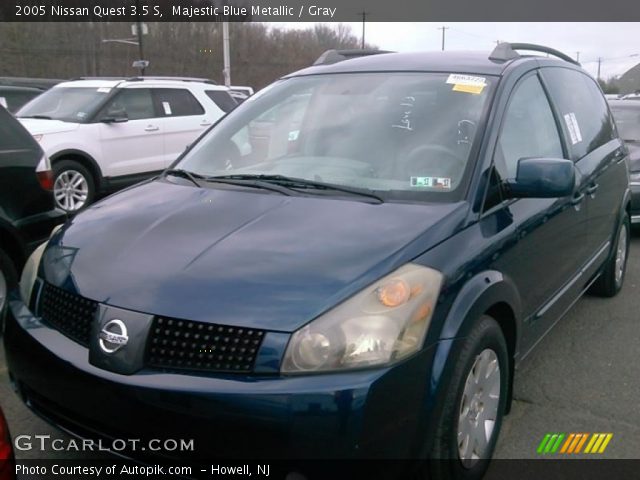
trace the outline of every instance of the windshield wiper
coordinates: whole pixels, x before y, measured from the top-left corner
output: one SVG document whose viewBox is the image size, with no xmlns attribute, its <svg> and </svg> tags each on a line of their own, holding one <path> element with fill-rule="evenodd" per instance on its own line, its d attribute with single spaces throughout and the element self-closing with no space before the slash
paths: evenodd
<svg viewBox="0 0 640 480">
<path fill-rule="evenodd" d="M 377 203 L 384 203 L 384 199 L 367 189 L 358 188 L 339 185 L 301 178 L 284 176 L 285 175 L 249 174 L 231 174 L 211 177 L 207 177 L 206 180 L 234 180 L 241 181 L 254 180 L 271 183 L 295 190 L 302 189 L 332 190 L 370 198 L 376 200 Z"/>
<path fill-rule="evenodd" d="M 236 176 L 207 176 L 202 179 L 207 182 L 218 183 L 241 186 L 243 187 L 256 188 L 277 192 L 289 196 L 291 195 L 291 189 L 275 184 L 263 181 L 254 176 L 248 176 L 245 178 L 236 178 Z"/>
<path fill-rule="evenodd" d="M 191 181 L 195 185 L 199 188 L 203 187 L 198 183 L 197 178 L 201 179 L 205 177 L 198 174 L 193 173 L 183 169 L 168 169 L 163 172 L 163 177 L 169 174 L 182 177 L 187 179 Z"/>
<path fill-rule="evenodd" d="M 27 116 L 20 116 L 19 118 L 41 119 L 48 120 L 52 120 L 52 117 L 44 115 L 29 115 Z"/>
</svg>

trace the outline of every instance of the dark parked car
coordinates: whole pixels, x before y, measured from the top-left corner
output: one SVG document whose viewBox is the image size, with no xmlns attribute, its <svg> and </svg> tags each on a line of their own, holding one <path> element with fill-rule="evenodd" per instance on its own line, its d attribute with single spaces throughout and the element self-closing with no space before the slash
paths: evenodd
<svg viewBox="0 0 640 480">
<path fill-rule="evenodd" d="M 5 340 L 9 371 L 29 407 L 72 432 L 97 432 L 107 437 L 190 438 L 200 458 L 355 458 L 449 459 L 445 462 L 404 462 L 395 466 L 439 478 L 480 478 L 492 454 L 504 414 L 510 409 L 514 368 L 588 289 L 613 297 L 623 286 L 629 241 L 629 184 L 626 153 L 599 85 L 565 54 L 544 47 L 502 43 L 491 54 L 450 52 L 382 54 L 340 61 L 337 52 L 257 93 L 221 120 L 160 177 L 117 194 L 77 215 L 31 256 L 22 279 L 22 294 L 12 293 Z M 269 118 L 268 138 L 254 151 L 251 123 Z M 542 51 L 558 58 L 519 55 L 521 49 Z"/>
<path fill-rule="evenodd" d="M 46 239 L 54 226 L 64 220 L 64 212 L 55 209 L 52 191 L 53 177 L 49 161 L 38 144 L 17 120 L 2 107 L 0 107 L 0 313 L 6 304 L 7 291 L 17 287 L 19 273 L 28 256 L 37 245 Z"/>
<path fill-rule="evenodd" d="M 631 223 L 636 224 L 640 223 L 640 102 L 631 102 L 623 100 L 609 101 L 612 112 L 618 127 L 619 135 L 627 145 L 630 155 L 630 184 L 632 193 L 631 208 Z"/>
<path fill-rule="evenodd" d="M 10 112 L 15 113 L 20 108 L 34 98 L 41 94 L 43 90 L 31 87 L 15 86 L 8 86 L 0 85 L 0 104 L 9 110 Z"/>
</svg>

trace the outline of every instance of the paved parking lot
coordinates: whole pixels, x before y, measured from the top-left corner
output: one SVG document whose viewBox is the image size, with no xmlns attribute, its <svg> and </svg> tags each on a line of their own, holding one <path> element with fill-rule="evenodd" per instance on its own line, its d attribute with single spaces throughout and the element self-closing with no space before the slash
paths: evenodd
<svg viewBox="0 0 640 480">
<path fill-rule="evenodd" d="M 616 299 L 583 298 L 538 346 L 516 373 L 515 400 L 512 411 L 505 421 L 496 454 L 496 458 L 536 458 L 536 447 L 547 432 L 612 432 L 613 438 L 601 458 L 640 458 L 640 338 L 640 236 L 636 233 L 632 241 L 628 272 L 624 289 Z M 57 438 L 65 436 L 37 418 L 19 402 L 9 387 L 3 352 L 0 346 L 0 402 L 7 415 L 13 435 L 26 434 L 50 434 Z M 42 456 L 37 452 L 18 452 L 18 458 L 37 458 Z M 73 454 L 58 454 L 57 458 L 73 458 Z"/>
</svg>

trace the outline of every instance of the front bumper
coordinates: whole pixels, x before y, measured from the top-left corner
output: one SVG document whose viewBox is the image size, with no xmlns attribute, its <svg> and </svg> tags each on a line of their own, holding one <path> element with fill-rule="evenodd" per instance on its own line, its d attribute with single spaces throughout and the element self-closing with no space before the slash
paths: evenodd
<svg viewBox="0 0 640 480">
<path fill-rule="evenodd" d="M 24 401 L 34 411 L 65 430 L 85 438 L 194 439 L 195 452 L 166 453 L 166 459 L 229 459 L 398 458 L 409 459 L 421 456 L 428 438 L 429 399 L 427 393 L 435 348 L 429 348 L 402 363 L 389 368 L 353 372 L 284 377 L 279 375 L 186 375 L 143 370 L 133 375 L 122 375 L 97 368 L 89 363 L 87 349 L 40 322 L 14 294 L 10 300 L 6 318 L 5 347 L 10 375 Z M 127 456 L 140 457 L 145 455 L 133 453 Z"/>
</svg>

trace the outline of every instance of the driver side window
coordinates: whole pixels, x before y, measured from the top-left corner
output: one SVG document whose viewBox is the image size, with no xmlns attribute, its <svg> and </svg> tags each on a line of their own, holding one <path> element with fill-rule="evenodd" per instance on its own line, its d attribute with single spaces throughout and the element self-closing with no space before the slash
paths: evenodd
<svg viewBox="0 0 640 480">
<path fill-rule="evenodd" d="M 512 179 L 516 177 L 518 161 L 523 158 L 539 157 L 558 158 L 563 158 L 563 152 L 558 131 L 549 102 L 537 76 L 531 75 L 522 81 L 517 87 L 511 98 L 505 114 L 494 160 L 496 168 L 502 179 Z"/>
<path fill-rule="evenodd" d="M 494 154 L 494 167 L 489 180 L 489 185 L 484 210 L 488 210 L 502 201 L 502 182 L 507 179 L 516 179 L 518 161 L 523 158 L 541 157 L 556 158 L 564 158 L 562 146 L 557 126 L 548 100 L 537 75 L 530 75 L 519 83 L 511 97 L 504 116 L 501 130 Z"/>
<path fill-rule="evenodd" d="M 102 116 L 125 116 L 130 120 L 134 120 L 147 119 L 156 117 L 151 90 L 144 88 L 131 88 L 129 89 L 123 89 L 105 108 Z"/>
</svg>

